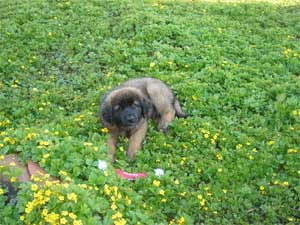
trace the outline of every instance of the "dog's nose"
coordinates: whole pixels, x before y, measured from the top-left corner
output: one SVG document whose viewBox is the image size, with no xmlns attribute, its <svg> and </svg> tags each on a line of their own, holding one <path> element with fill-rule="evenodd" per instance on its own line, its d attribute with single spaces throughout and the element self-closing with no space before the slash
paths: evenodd
<svg viewBox="0 0 300 225">
<path fill-rule="evenodd" d="M 135 122 L 136 118 L 135 115 L 130 114 L 126 116 L 126 119 L 127 121 L 132 123 Z"/>
</svg>

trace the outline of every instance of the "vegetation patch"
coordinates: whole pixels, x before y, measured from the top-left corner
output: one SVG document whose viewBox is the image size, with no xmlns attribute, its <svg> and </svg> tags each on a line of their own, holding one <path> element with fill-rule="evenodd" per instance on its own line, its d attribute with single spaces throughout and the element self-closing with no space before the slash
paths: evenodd
<svg viewBox="0 0 300 225">
<path fill-rule="evenodd" d="M 62 184 L 43 180 L 44 185 L 36 178 L 36 183 L 21 184 L 16 205 L 6 203 L 5 188 L 0 188 L 0 217 L 3 224 L 202 224 L 300 224 L 300 72 L 300 5 L 294 1 L 281 0 L 271 1 L 232 1 L 228 3 L 221 1 L 122 1 L 112 0 L 71 1 L 14 0 L 0 2 L 0 150 L 2 159 L 7 154 L 18 153 L 24 163 L 30 159 L 39 163 L 50 175 L 61 178 Z M 128 79 L 145 76 L 161 79 L 171 87 L 187 112 L 193 116 L 186 119 L 175 119 L 171 125 L 169 135 L 162 135 L 151 122 L 142 151 L 138 153 L 134 162 L 129 162 L 125 155 L 127 143 L 125 139 L 120 142 L 115 163 L 103 171 L 97 168 L 98 160 L 107 160 L 107 131 L 99 122 L 98 114 L 99 100 L 108 89 Z M 130 172 L 147 172 L 149 176 L 134 182 L 120 179 L 115 172 L 115 167 Z M 164 172 L 159 177 L 156 173 L 157 168 Z"/>
</svg>

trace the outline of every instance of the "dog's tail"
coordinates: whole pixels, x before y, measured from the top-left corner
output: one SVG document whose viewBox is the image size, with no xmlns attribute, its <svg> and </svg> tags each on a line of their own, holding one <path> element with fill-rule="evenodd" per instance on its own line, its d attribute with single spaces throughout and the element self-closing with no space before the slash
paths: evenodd
<svg viewBox="0 0 300 225">
<path fill-rule="evenodd" d="M 174 104 L 174 108 L 176 112 L 176 113 L 175 115 L 179 118 L 187 118 L 188 116 L 189 115 L 185 113 L 181 107 L 179 102 L 176 98 Z"/>
</svg>

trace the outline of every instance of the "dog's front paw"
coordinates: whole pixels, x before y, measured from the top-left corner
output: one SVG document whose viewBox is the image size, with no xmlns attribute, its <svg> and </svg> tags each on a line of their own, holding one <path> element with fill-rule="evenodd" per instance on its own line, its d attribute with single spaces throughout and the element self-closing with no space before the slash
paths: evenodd
<svg viewBox="0 0 300 225">
<path fill-rule="evenodd" d="M 161 130 L 165 135 L 169 134 L 169 129 L 167 128 L 162 128 Z"/>
<path fill-rule="evenodd" d="M 127 151 L 126 154 L 127 158 L 131 161 L 133 161 L 135 158 L 135 153 L 131 152 L 132 151 Z"/>
</svg>

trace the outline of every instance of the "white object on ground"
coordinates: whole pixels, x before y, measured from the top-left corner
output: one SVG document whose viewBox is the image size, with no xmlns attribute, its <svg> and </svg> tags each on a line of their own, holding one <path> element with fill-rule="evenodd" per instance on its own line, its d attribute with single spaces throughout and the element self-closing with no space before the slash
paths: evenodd
<svg viewBox="0 0 300 225">
<path fill-rule="evenodd" d="M 105 170 L 106 170 L 108 166 L 106 162 L 102 160 L 98 160 L 98 167 L 99 169 L 104 171 Z"/>
<path fill-rule="evenodd" d="M 164 170 L 159 168 L 155 169 L 154 168 L 155 176 L 161 177 L 160 176 L 164 175 Z"/>
</svg>

